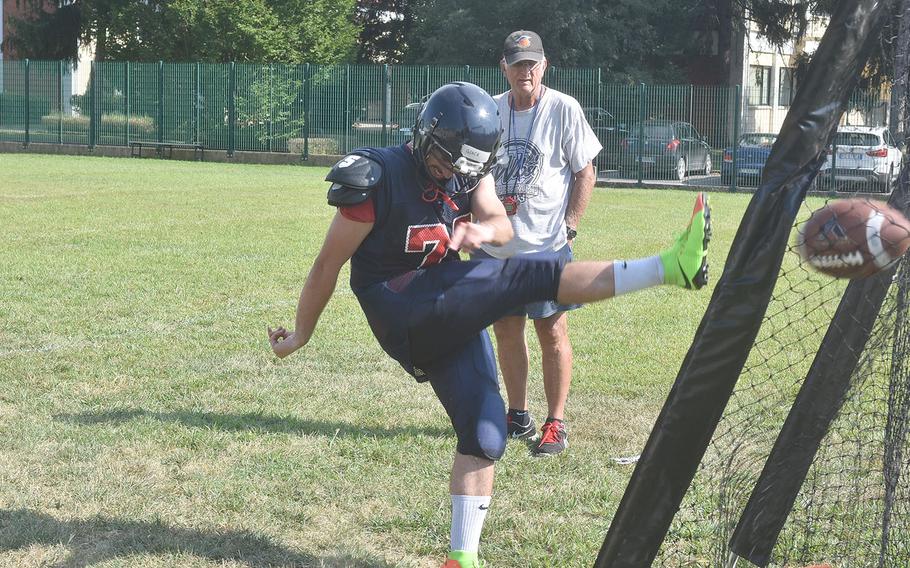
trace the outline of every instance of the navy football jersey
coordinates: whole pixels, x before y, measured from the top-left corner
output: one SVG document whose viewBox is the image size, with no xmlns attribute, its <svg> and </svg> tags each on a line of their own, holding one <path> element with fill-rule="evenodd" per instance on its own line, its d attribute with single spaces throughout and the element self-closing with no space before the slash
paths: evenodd
<svg viewBox="0 0 910 568">
<path fill-rule="evenodd" d="M 360 148 L 353 153 L 369 157 L 382 165 L 382 176 L 379 184 L 372 192 L 375 215 L 374 226 L 352 257 L 350 284 L 355 292 L 370 285 L 385 281 L 410 271 L 440 263 L 460 260 L 458 253 L 448 247 L 455 223 L 470 220 L 471 193 L 454 192 L 455 185 L 462 182 L 455 177 L 446 185 L 447 197 L 443 198 L 419 177 L 415 158 L 408 145 L 385 148 Z"/>
</svg>

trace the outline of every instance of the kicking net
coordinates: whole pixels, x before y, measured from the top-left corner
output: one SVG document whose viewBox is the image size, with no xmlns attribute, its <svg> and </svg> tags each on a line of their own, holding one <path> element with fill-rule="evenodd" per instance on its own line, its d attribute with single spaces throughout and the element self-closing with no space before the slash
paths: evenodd
<svg viewBox="0 0 910 568">
<path fill-rule="evenodd" d="M 826 563 L 834 567 L 906 567 L 910 561 L 910 301 L 910 260 L 905 256 L 875 291 L 871 282 L 858 281 L 848 291 L 848 281 L 832 279 L 809 268 L 792 247 L 785 256 L 770 303 L 756 340 L 713 438 L 659 552 L 655 566 L 766 566 L 795 567 Z M 824 201 L 812 197 L 803 204 L 799 222 Z M 827 358 L 843 366 L 818 373 L 817 361 Z M 795 497 L 775 504 L 777 490 L 784 493 L 793 489 Z M 857 329 L 865 327 L 867 333 L 856 338 Z M 806 386 L 814 376 L 815 390 Z M 906 190 L 906 171 L 900 189 Z"/>
</svg>

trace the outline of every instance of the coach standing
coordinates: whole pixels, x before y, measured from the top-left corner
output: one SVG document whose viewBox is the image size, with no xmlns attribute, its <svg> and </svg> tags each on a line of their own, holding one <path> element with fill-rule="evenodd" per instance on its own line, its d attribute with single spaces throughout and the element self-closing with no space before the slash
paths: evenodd
<svg viewBox="0 0 910 568">
<path fill-rule="evenodd" d="M 573 256 L 571 247 L 597 178 L 591 162 L 602 148 L 576 99 L 541 84 L 548 64 L 540 37 L 533 31 L 515 31 L 506 38 L 500 67 L 511 89 L 495 97 L 499 107 L 503 131 L 500 163 L 494 171 L 497 195 L 504 205 L 516 236 L 504 246 L 484 245 L 479 255 L 500 258 L 540 251 L 553 251 L 569 259 Z M 568 335 L 567 312 L 580 306 L 542 302 L 527 305 L 494 324 L 500 366 L 507 392 L 509 436 L 537 442 L 532 453 L 543 456 L 558 454 L 567 448 L 567 429 L 564 421 L 566 402 L 571 380 L 573 355 Z M 534 422 L 528 411 L 527 386 L 529 362 L 525 331 L 525 317 L 532 319 L 541 346 L 543 380 L 549 410 L 538 441 Z"/>
</svg>

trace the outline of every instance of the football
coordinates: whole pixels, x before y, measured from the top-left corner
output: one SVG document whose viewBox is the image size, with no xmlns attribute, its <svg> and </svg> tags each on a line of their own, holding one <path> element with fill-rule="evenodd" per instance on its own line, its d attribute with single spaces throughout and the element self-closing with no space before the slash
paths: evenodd
<svg viewBox="0 0 910 568">
<path fill-rule="evenodd" d="M 803 260 L 818 271 L 837 278 L 862 278 L 870 276 L 887 267 L 901 257 L 910 246 L 910 222 L 898 211 L 882 202 L 853 198 L 832 201 L 814 212 L 798 229 L 796 247 Z"/>
</svg>

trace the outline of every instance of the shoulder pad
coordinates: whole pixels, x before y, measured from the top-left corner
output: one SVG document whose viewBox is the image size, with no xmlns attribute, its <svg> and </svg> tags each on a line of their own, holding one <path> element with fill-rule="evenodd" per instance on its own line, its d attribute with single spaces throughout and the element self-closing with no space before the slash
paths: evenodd
<svg viewBox="0 0 910 568">
<path fill-rule="evenodd" d="M 380 182 L 382 175 L 382 165 L 371 158 L 357 154 L 349 154 L 334 165 L 325 179 L 332 182 L 327 195 L 328 203 L 333 206 L 340 206 L 355 205 L 367 200 L 373 190 Z"/>
</svg>

